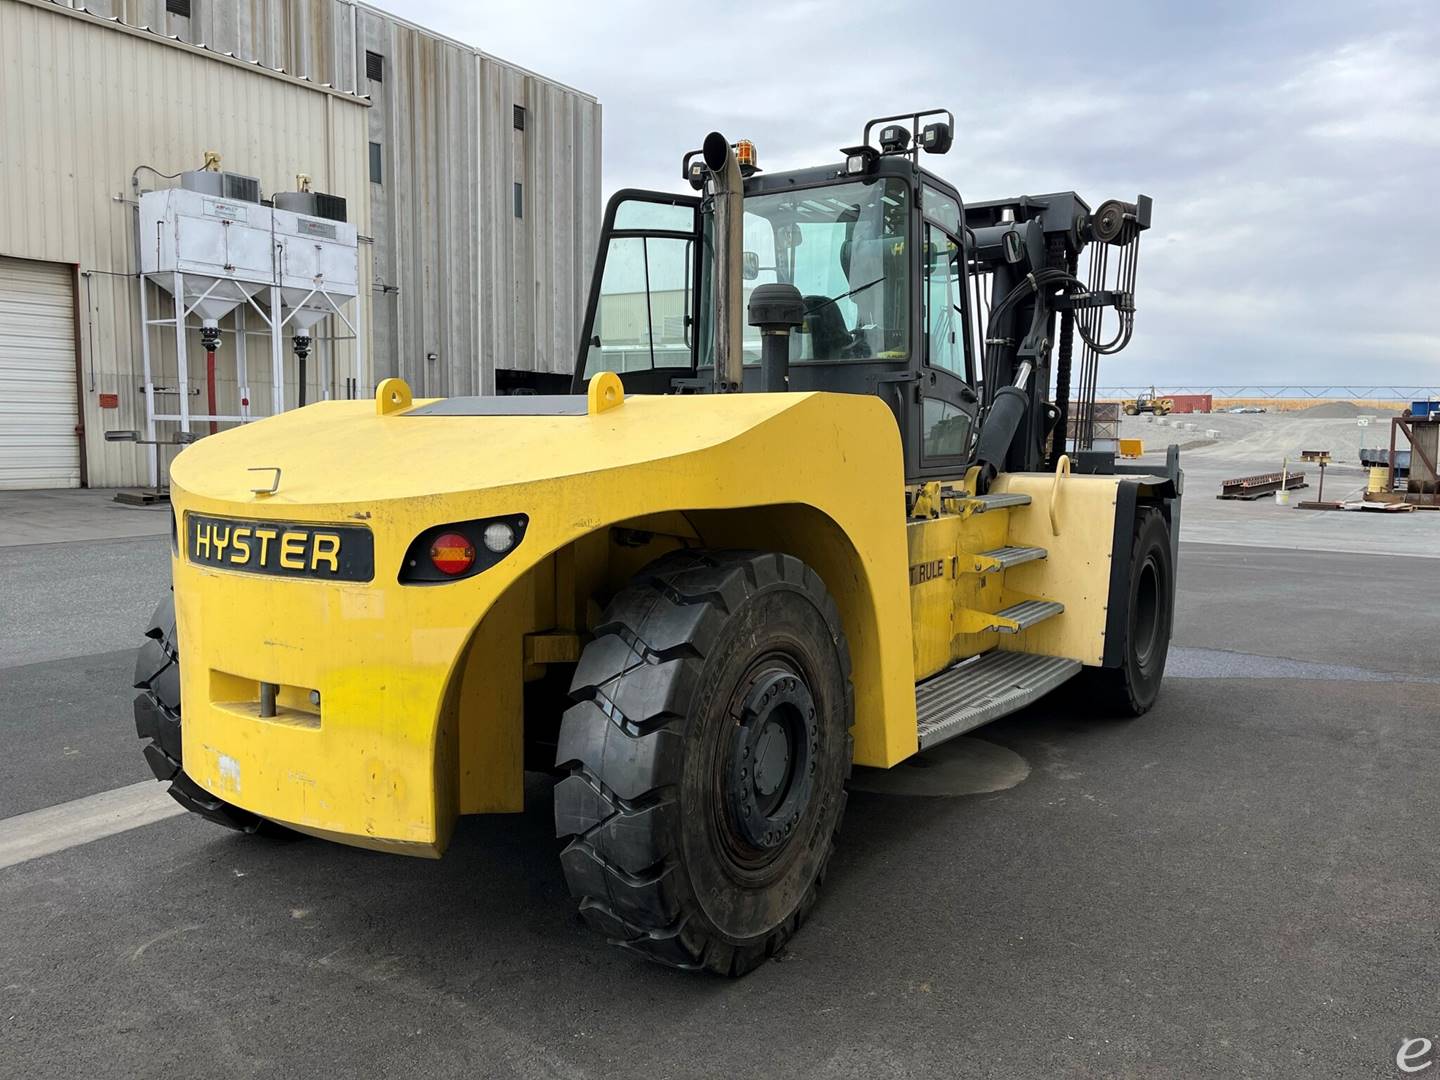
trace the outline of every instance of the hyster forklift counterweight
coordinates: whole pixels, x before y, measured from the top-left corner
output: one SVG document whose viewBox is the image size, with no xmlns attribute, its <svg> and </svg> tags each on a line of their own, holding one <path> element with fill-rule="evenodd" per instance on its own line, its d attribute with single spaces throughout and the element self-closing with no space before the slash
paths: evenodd
<svg viewBox="0 0 1440 1080">
<path fill-rule="evenodd" d="M 1093 402 L 1095 358 L 1129 341 L 1138 235 L 1149 225 L 1149 199 L 1090 208 L 1072 192 L 968 204 L 919 157 L 949 149 L 954 118 L 937 111 L 872 121 L 839 163 L 772 175 L 756 170 L 753 147 L 712 134 L 683 164 L 695 195 L 622 190 L 607 207 L 572 395 L 414 400 L 403 381 L 382 381 L 373 402 L 324 401 L 197 442 L 173 462 L 173 594 L 158 607 L 137 662 L 136 724 L 152 769 L 186 808 L 241 831 L 285 829 L 392 852 L 438 857 L 460 815 L 521 811 L 526 767 L 555 771 L 554 809 L 564 874 L 587 920 L 610 939 L 664 964 L 740 975 L 783 946 L 813 906 L 840 828 L 852 764 L 885 768 L 1082 679 L 1086 706 L 1139 716 L 1157 699 L 1171 630 L 1181 474 L 1173 451 L 1163 476 L 1115 467 L 1112 454 L 1065 455 L 1074 338 L 1081 338 L 1077 416 Z"/>
</svg>

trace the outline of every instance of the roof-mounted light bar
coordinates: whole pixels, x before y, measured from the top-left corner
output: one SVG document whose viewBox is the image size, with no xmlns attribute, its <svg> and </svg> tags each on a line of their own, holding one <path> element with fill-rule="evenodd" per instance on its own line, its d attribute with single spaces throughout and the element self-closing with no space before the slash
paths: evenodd
<svg viewBox="0 0 1440 1080">
<path fill-rule="evenodd" d="M 881 156 L 909 155 L 917 165 L 919 152 L 944 154 L 953 146 L 954 118 L 950 110 L 933 109 L 872 119 L 865 125 L 862 145 L 842 149 L 845 159 L 844 175 L 863 175 L 872 171 Z M 871 143 L 871 132 L 878 126 L 878 150 Z M 921 121 L 926 117 L 945 117 L 922 126 Z"/>
</svg>

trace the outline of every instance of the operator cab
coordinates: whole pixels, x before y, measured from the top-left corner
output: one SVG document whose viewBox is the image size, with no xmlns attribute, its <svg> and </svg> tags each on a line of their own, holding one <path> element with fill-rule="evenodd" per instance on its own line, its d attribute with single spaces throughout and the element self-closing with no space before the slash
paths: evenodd
<svg viewBox="0 0 1440 1080">
<path fill-rule="evenodd" d="M 782 284 L 798 291 L 802 317 L 788 339 L 788 390 L 877 394 L 892 408 L 902 433 L 908 481 L 960 477 L 975 458 L 981 411 L 1019 366 L 994 353 L 986 362 L 992 308 L 1030 271 L 1080 249 L 1077 217 L 1088 215 L 1088 207 L 1071 193 L 967 209 L 954 186 L 920 165 L 920 152 L 945 153 L 951 146 L 954 121 L 948 110 L 932 110 L 869 121 L 861 145 L 843 149 L 841 163 L 771 174 L 759 170 L 753 145 L 743 140 L 732 147 L 743 184 L 742 256 L 739 261 L 742 313 L 757 288 Z M 738 386 L 724 383 L 716 369 L 718 177 L 695 150 L 683 160 L 682 173 L 699 194 L 686 195 L 627 189 L 616 193 L 607 205 L 575 376 L 577 394 L 598 371 L 617 371 L 629 393 L 667 394 L 762 389 L 762 333 L 742 314 L 743 371 Z M 1032 369 L 1037 401 L 1009 468 L 1033 468 L 1044 461 L 1058 410 L 1040 407 L 1051 384 L 1048 336 Z M 1012 323 L 1044 305 L 1034 301 L 1005 316 Z M 1012 328 L 1004 354 L 1014 361 L 1020 337 Z M 1051 233 L 1062 234 L 1058 248 L 1046 248 Z"/>
<path fill-rule="evenodd" d="M 846 149 L 841 164 L 770 174 L 756 169 L 753 146 L 737 144 L 744 179 L 743 294 L 747 300 L 758 285 L 794 284 L 804 300 L 804 321 L 789 338 L 789 389 L 879 394 L 888 401 L 905 435 L 907 474 L 960 474 L 970 458 L 978 402 L 972 310 L 960 240 L 963 217 L 959 192 L 916 162 L 922 146 L 939 153 L 949 148 L 954 117 L 937 111 L 869 122 L 865 146 Z M 714 325 L 713 213 L 708 197 L 623 189 L 609 201 L 576 373 L 576 392 L 599 370 L 617 371 L 631 393 L 707 392 L 713 387 Z M 744 326 L 744 390 L 760 389 L 761 331 Z M 691 153 L 683 167 L 693 186 L 704 189 L 703 164 Z M 928 116 L 932 120 L 911 148 L 910 136 Z M 869 145 L 871 131 L 879 126 L 879 149 Z M 912 122 L 883 127 L 891 119 Z"/>
</svg>

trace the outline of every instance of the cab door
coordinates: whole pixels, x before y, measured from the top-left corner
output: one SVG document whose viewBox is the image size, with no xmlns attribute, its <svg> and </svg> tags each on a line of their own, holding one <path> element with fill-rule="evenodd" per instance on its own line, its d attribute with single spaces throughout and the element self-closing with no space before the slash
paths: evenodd
<svg viewBox="0 0 1440 1080">
<path fill-rule="evenodd" d="M 959 477 L 971 459 L 977 426 L 978 398 L 976 394 L 966 256 L 961 237 L 961 208 L 957 199 L 926 183 L 922 190 L 921 287 L 923 357 L 911 426 L 918 453 L 919 475 L 928 478 Z"/>
<path fill-rule="evenodd" d="M 601 370 L 618 372 L 628 393 L 671 393 L 673 380 L 692 376 L 695 368 L 694 287 L 699 245 L 699 197 L 626 188 L 614 195 L 606 207 L 572 387 L 582 393 L 589 378 Z"/>
</svg>

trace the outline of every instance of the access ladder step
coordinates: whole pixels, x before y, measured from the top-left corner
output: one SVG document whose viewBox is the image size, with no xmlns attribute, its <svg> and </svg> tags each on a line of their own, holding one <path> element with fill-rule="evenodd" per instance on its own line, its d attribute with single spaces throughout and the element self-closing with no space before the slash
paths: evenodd
<svg viewBox="0 0 1440 1080">
<path fill-rule="evenodd" d="M 981 513 L 991 510 L 1028 505 L 1032 502 L 1030 494 L 1018 493 L 996 493 L 970 497 L 967 501 L 979 504 L 975 509 L 974 513 Z"/>
<path fill-rule="evenodd" d="M 1002 632 L 1014 633 L 1028 628 L 1065 611 L 1064 606 L 1061 602 L 1040 600 L 1027 600 L 1008 607 L 996 613 L 1000 618 L 1013 621 L 1016 625 L 1013 629 L 1009 626 L 997 627 Z"/>
<path fill-rule="evenodd" d="M 977 563 L 978 572 L 991 572 L 1046 558 L 1048 554 L 1046 548 L 1038 547 L 1008 546 L 980 552 L 980 559 L 987 560 L 984 564 Z"/>
<path fill-rule="evenodd" d="M 1083 666 L 1076 660 L 997 650 L 993 650 L 973 660 L 960 664 L 919 684 L 916 689 L 919 747 L 923 750 L 1025 707 L 1077 674 Z"/>
</svg>

